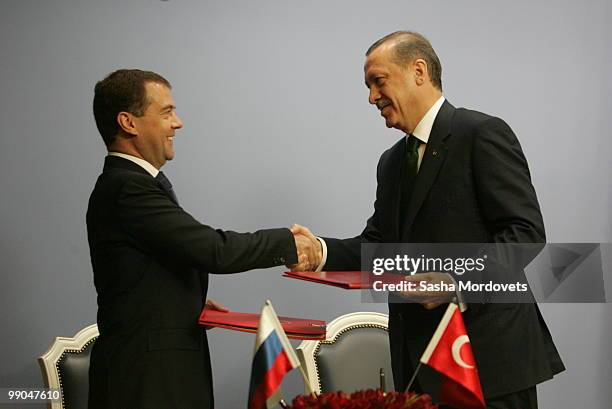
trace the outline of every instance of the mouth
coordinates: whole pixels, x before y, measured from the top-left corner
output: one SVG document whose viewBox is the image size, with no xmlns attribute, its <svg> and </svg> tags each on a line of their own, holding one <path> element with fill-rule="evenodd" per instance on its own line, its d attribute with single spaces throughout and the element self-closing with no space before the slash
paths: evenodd
<svg viewBox="0 0 612 409">
<path fill-rule="evenodd" d="M 173 142 L 173 140 L 174 136 L 168 136 L 167 138 L 169 142 Z"/>
<path fill-rule="evenodd" d="M 382 114 L 384 114 L 383 110 L 391 105 L 391 102 L 386 100 L 377 103 L 377 107 L 381 113 Z"/>
</svg>

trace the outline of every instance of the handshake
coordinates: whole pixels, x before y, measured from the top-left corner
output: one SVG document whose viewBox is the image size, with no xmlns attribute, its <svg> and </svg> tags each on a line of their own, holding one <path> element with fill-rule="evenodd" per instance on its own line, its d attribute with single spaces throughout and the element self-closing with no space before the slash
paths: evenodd
<svg viewBox="0 0 612 409">
<path fill-rule="evenodd" d="M 292 271 L 315 271 L 321 263 L 323 256 L 322 244 L 320 242 L 311 232 L 308 228 L 295 224 L 290 227 L 290 230 L 293 234 L 297 251 L 298 263 L 286 266 Z"/>
</svg>

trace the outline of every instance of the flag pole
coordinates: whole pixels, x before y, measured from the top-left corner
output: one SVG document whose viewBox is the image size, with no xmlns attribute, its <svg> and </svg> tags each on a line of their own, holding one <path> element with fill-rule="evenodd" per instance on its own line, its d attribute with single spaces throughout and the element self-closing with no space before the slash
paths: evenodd
<svg viewBox="0 0 612 409">
<path fill-rule="evenodd" d="M 316 397 L 317 395 L 312 388 L 308 379 L 308 377 L 304 369 L 301 364 L 298 366 L 307 390 L 311 396 Z M 266 305 L 270 307 L 274 310 L 271 302 L 268 298 L 265 302 Z"/>
<path fill-rule="evenodd" d="M 308 379 L 308 377 L 302 365 L 299 365 L 299 369 L 302 376 L 303 380 L 310 395 L 311 395 L 314 397 L 318 396 L 317 395 L 312 388 Z"/>
<path fill-rule="evenodd" d="M 413 383 L 416 378 L 417 374 L 420 369 L 422 365 L 422 364 L 419 360 L 419 363 L 410 381 L 405 389 L 405 393 L 409 392 L 409 388 L 411 387 Z"/>
<path fill-rule="evenodd" d="M 405 390 L 405 392 L 409 392 L 409 389 L 412 385 L 422 365 L 422 361 L 420 360 L 419 359 L 419 363 L 412 377 Z M 449 303 L 449 307 L 451 303 L 457 304 L 457 297 L 453 297 L 453 298 Z M 448 306 L 447 309 L 448 311 Z"/>
</svg>

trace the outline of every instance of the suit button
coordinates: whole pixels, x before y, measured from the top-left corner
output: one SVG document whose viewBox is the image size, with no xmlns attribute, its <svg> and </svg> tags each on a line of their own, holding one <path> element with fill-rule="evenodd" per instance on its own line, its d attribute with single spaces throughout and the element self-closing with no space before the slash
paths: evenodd
<svg viewBox="0 0 612 409">
<path fill-rule="evenodd" d="M 278 260 L 279 262 L 284 263 L 285 263 L 285 259 L 284 257 L 280 257 Z"/>
</svg>

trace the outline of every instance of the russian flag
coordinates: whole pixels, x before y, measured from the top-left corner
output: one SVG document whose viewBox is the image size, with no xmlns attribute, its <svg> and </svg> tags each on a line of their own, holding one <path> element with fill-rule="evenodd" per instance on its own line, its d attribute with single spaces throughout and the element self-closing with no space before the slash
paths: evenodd
<svg viewBox="0 0 612 409">
<path fill-rule="evenodd" d="M 277 405 L 281 399 L 280 388 L 283 378 L 287 372 L 299 366 L 299 361 L 287 337 L 269 300 L 268 299 L 262 310 L 257 334 L 253 361 L 252 365 L 248 409 L 270 409 Z"/>
</svg>

